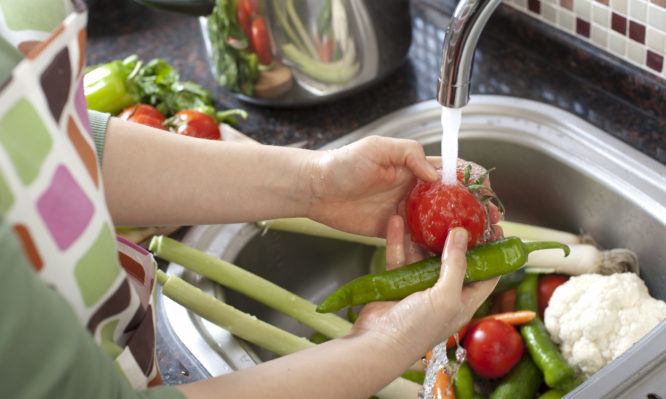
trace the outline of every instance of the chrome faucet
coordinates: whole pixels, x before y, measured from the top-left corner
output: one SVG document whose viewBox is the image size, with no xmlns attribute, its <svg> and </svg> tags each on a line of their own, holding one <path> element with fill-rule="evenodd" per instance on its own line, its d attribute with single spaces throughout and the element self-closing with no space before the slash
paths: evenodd
<svg viewBox="0 0 666 399">
<path fill-rule="evenodd" d="M 441 63 L 441 67 L 436 97 L 438 102 L 442 105 L 449 108 L 461 108 L 469 102 L 470 83 L 474 54 L 480 34 L 492 14 L 501 2 L 501 0 L 460 0 L 451 19 L 444 38 Z"/>
</svg>

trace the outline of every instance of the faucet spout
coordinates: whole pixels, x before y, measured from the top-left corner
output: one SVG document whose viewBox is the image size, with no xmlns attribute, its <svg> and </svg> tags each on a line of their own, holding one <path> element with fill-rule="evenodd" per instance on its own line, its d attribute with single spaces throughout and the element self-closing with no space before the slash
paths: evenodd
<svg viewBox="0 0 666 399">
<path fill-rule="evenodd" d="M 501 2 L 501 0 L 460 0 L 451 19 L 445 35 L 442 52 L 441 67 L 437 90 L 437 101 L 442 105 L 449 108 L 461 108 L 469 102 L 470 85 L 474 54 L 479 37 L 489 18 Z"/>
</svg>

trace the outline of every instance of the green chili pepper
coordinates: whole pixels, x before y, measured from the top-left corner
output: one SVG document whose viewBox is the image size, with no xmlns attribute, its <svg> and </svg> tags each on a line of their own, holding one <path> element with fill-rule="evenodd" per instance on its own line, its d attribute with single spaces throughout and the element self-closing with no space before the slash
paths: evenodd
<svg viewBox="0 0 666 399">
<path fill-rule="evenodd" d="M 529 399 L 534 398 L 543 381 L 543 375 L 539 369 L 528 355 L 524 355 L 515 367 L 502 379 L 500 383 L 490 395 L 490 399 Z"/>
<path fill-rule="evenodd" d="M 453 379 L 453 385 L 456 399 L 473 399 L 475 394 L 474 387 L 474 380 L 472 370 L 467 362 L 460 363 L 460 365 Z"/>
<path fill-rule="evenodd" d="M 433 286 L 439 277 L 441 266 L 441 259 L 437 257 L 432 257 L 403 267 L 379 273 L 362 276 L 342 286 L 327 298 L 316 310 L 322 313 L 333 312 L 348 306 L 363 305 L 373 301 L 396 300 L 404 298 L 414 292 L 420 291 Z M 569 253 L 569 247 L 563 243 L 548 241 L 523 243 L 518 237 L 509 237 L 475 247 L 467 251 L 467 267 L 465 275 L 466 282 L 483 280 L 509 273 L 521 268 L 526 263 L 528 254 L 533 251 L 545 249 L 559 248 L 564 251 L 566 257 Z"/>
<path fill-rule="evenodd" d="M 126 107 L 139 102 L 140 98 L 137 92 L 128 89 L 126 82 L 128 77 L 131 72 L 122 61 L 115 61 L 96 67 L 85 74 L 84 79 L 84 93 L 87 101 L 88 109 L 115 114 L 119 112 Z"/>
<path fill-rule="evenodd" d="M 564 396 L 564 392 L 558 390 L 552 389 L 547 391 L 538 397 L 538 399 L 560 399 Z"/>
<path fill-rule="evenodd" d="M 531 357 L 544 376 L 546 384 L 551 388 L 555 388 L 567 392 L 579 385 L 581 381 L 575 374 L 574 369 L 568 364 L 551 338 L 549 333 L 540 318 L 536 317 L 529 322 L 520 326 L 520 331 L 526 346 Z M 528 274 L 518 287 L 516 297 L 516 310 L 531 310 L 536 311 L 537 303 L 537 292 L 538 274 Z"/>
</svg>

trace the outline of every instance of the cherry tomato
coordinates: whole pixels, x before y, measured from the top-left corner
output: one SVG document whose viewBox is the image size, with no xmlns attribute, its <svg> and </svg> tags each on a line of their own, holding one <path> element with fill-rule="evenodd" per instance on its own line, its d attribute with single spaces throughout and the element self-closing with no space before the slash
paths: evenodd
<svg viewBox="0 0 666 399">
<path fill-rule="evenodd" d="M 467 352 L 467 358 L 470 366 L 476 373 L 485 378 L 498 378 L 507 374 L 519 361 L 523 352 L 523 342 L 521 337 L 514 327 L 502 321 L 491 319 L 486 319 L 471 327 L 464 339 L 464 347 Z"/>
<path fill-rule="evenodd" d="M 221 136 L 219 128 L 214 118 L 206 113 L 194 110 L 186 110 L 176 113 L 170 121 L 170 125 L 176 127 L 176 133 L 193 137 L 217 140 L 221 139 Z"/>
<path fill-rule="evenodd" d="M 560 275 L 550 274 L 552 275 L 546 275 L 540 276 L 538 283 L 537 289 L 538 295 L 538 311 L 541 318 L 543 319 L 544 312 L 555 289 L 559 286 L 567 281 L 569 279 L 567 277 Z"/>
<path fill-rule="evenodd" d="M 264 18 L 259 16 L 254 19 L 251 26 L 252 42 L 255 52 L 261 64 L 268 65 L 272 62 L 272 50 L 267 27 Z"/>
<path fill-rule="evenodd" d="M 251 25 L 251 14 L 248 13 L 247 9 L 242 5 L 243 1 L 239 1 L 236 12 L 237 21 L 240 26 L 241 27 L 248 42 L 250 47 L 252 46 Z"/>
<path fill-rule="evenodd" d="M 136 104 L 124 109 L 118 116 L 119 118 L 165 130 L 168 130 L 163 124 L 166 119 L 155 107 L 147 104 Z"/>
<path fill-rule="evenodd" d="M 416 243 L 436 253 L 441 253 L 449 231 L 456 227 L 463 227 L 469 232 L 468 249 L 489 240 L 492 231 L 489 227 L 489 218 L 484 204 L 464 185 L 459 181 L 454 185 L 444 185 L 440 178 L 433 182 L 427 182 L 419 180 L 407 197 L 405 211 L 407 223 L 412 240 Z M 462 179 L 462 175 L 458 174 L 458 180 Z"/>
</svg>

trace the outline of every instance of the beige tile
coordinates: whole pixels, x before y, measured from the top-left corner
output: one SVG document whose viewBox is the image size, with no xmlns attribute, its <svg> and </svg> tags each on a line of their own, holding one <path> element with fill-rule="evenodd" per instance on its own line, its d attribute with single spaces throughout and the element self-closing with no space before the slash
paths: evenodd
<svg viewBox="0 0 666 399">
<path fill-rule="evenodd" d="M 601 48 L 607 50 L 608 48 L 608 29 L 603 28 L 595 24 L 592 24 L 591 29 L 591 35 L 590 39 L 592 43 Z"/>
<path fill-rule="evenodd" d="M 626 52 L 626 48 L 627 38 L 623 35 L 618 34 L 618 33 L 613 31 L 609 31 L 608 36 L 608 48 L 610 52 L 620 57 L 624 58 Z"/>
<path fill-rule="evenodd" d="M 542 3 L 541 6 L 541 13 L 544 20 L 551 24 L 556 25 L 557 25 L 557 10 L 555 6 L 551 4 L 547 3 Z"/>
<path fill-rule="evenodd" d="M 647 22 L 648 26 L 658 30 L 666 33 L 666 9 L 660 7 L 653 4 L 649 4 L 647 14 L 648 14 L 648 18 Z"/>
<path fill-rule="evenodd" d="M 629 15 L 631 19 L 635 20 L 644 24 L 647 23 L 647 8 L 648 4 L 647 0 L 629 0 Z"/>
<path fill-rule="evenodd" d="M 591 21 L 591 2 L 588 0 L 574 0 L 574 12 L 576 16 L 583 19 L 587 21 Z"/>
<path fill-rule="evenodd" d="M 627 42 L 627 58 L 632 62 L 637 64 L 641 66 L 645 66 L 646 54 L 646 46 L 631 40 Z"/>
<path fill-rule="evenodd" d="M 575 32 L 575 19 L 574 14 L 564 9 L 560 9 L 558 15 L 559 20 L 558 25 L 564 30 L 570 33 Z"/>
<path fill-rule="evenodd" d="M 627 0 L 611 0 L 611 9 L 615 11 L 624 15 L 626 15 L 628 10 L 628 5 Z"/>
<path fill-rule="evenodd" d="M 662 54 L 666 53 L 666 33 L 662 32 L 648 26 L 646 34 L 646 44 L 649 49 L 657 53 Z"/>
<path fill-rule="evenodd" d="M 610 11 L 608 7 L 599 3 L 592 3 L 592 22 L 604 27 L 610 27 Z"/>
</svg>

